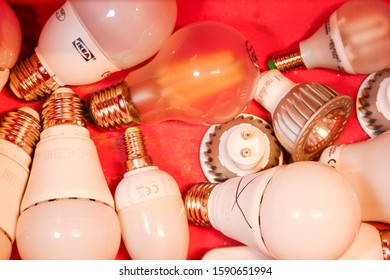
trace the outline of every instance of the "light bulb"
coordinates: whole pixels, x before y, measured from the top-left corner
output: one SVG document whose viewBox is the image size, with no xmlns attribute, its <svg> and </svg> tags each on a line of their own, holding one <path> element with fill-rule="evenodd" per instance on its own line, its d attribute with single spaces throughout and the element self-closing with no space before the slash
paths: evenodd
<svg viewBox="0 0 390 280">
<path fill-rule="evenodd" d="M 205 253 L 201 260 L 273 260 L 273 259 L 262 254 L 257 250 L 247 246 L 243 245 L 239 245 L 237 246 L 233 246 L 217 248 L 212 249 Z"/>
<path fill-rule="evenodd" d="M 122 235 L 126 248 L 132 259 L 186 259 L 189 245 L 189 230 L 184 205 L 179 187 L 173 177 L 152 164 L 151 159 L 146 152 L 141 131 L 135 127 L 127 128 L 124 139 L 128 159 L 126 163 L 127 171 L 116 189 L 115 196 L 116 207 L 121 225 Z"/>
<path fill-rule="evenodd" d="M 83 102 L 69 88 L 59 88 L 44 103 L 42 112 L 43 126 L 39 141 L 36 147 L 30 174 L 25 193 L 20 206 L 20 215 L 16 230 L 16 242 L 19 253 L 22 259 L 115 259 L 119 248 L 121 238 L 119 220 L 114 209 L 114 200 L 107 185 L 95 145 L 90 138 L 83 115 Z"/>
<path fill-rule="evenodd" d="M 12 245 L 15 239 L 16 224 L 19 216 L 19 208 L 29 175 L 30 170 L 31 158 L 40 135 L 41 127 L 39 120 L 39 114 L 34 110 L 28 107 L 23 107 L 17 110 L 6 112 L 0 125 L 0 259 L 9 259 L 12 251 Z"/>
<path fill-rule="evenodd" d="M 337 259 L 345 252 L 352 243 L 357 234 L 361 222 L 360 205 L 352 184 L 337 171 L 324 164 L 312 161 L 299 161 L 287 165 L 277 166 L 254 174 L 229 179 L 221 184 L 205 183 L 200 183 L 190 188 L 185 197 L 185 202 L 188 219 L 197 225 L 211 226 L 225 235 L 233 239 L 259 251 L 266 257 L 278 259 Z"/>
<path fill-rule="evenodd" d="M 350 116 L 352 109 L 352 99 L 346 95 L 340 95 L 330 87 L 322 84 L 313 82 L 299 83 L 294 83 L 286 77 L 277 69 L 262 72 L 258 85 L 258 89 L 254 99 L 271 113 L 273 126 L 276 136 L 279 142 L 292 157 L 293 161 L 309 160 L 316 159 L 326 147 L 332 144 L 341 132 Z"/>
<path fill-rule="evenodd" d="M 22 38 L 22 34 L 20 24 L 18 19 L 14 11 L 11 7 L 6 0 L 0 0 L 0 15 L 1 13 L 0 22 L 0 42 L 1 40 L 0 49 L 0 92 L 4 86 L 7 82 L 9 77 L 10 68 L 14 67 L 18 59 L 21 50 Z"/>
<path fill-rule="evenodd" d="M 84 85 L 99 81 L 114 72 L 135 66 L 148 59 L 158 51 L 161 45 L 172 32 L 176 22 L 177 8 L 175 0 L 163 0 L 133 1 L 111 0 L 106 1 L 94 0 L 77 1 L 73 0 L 67 0 L 48 20 L 42 30 L 34 54 L 28 59 L 18 64 L 12 69 L 10 79 L 10 86 L 15 95 L 26 100 L 36 100 L 53 92 L 56 88 L 66 85 Z"/>
<path fill-rule="evenodd" d="M 379 0 L 349 0 L 332 13 L 327 21 L 310 37 L 300 42 L 298 48 L 279 53 L 273 56 L 269 61 L 269 67 L 284 71 L 303 66 L 307 68 L 326 68 L 353 74 L 368 74 L 382 70 L 390 65 L 390 55 L 389 51 L 390 45 L 390 5 L 387 1 Z"/>
<path fill-rule="evenodd" d="M 205 21 L 190 24 L 180 29 L 168 38 L 157 55 L 151 62 L 127 75 L 122 83 L 93 94 L 90 101 L 90 109 L 93 120 L 98 127 L 109 128 L 141 122 L 146 123 L 152 123 L 168 120 L 179 120 L 199 124 L 218 124 L 231 120 L 245 109 L 254 96 L 257 79 L 259 74 L 256 57 L 253 48 L 244 36 L 237 30 L 222 23 Z"/>
<path fill-rule="evenodd" d="M 379 230 L 374 226 L 370 224 L 366 223 L 362 223 L 360 227 L 359 232 L 356 238 L 352 244 L 340 259 L 345 260 L 390 260 L 390 230 Z"/>
<path fill-rule="evenodd" d="M 390 150 L 389 148 L 390 134 L 389 130 L 373 138 L 368 140 L 350 144 L 343 144 L 331 146 L 324 150 L 319 160 L 321 162 L 329 165 L 341 173 L 352 182 L 360 201 L 362 210 L 362 221 L 372 221 L 390 223 L 390 189 L 387 183 L 390 177 L 387 167 L 390 163 Z"/>
</svg>

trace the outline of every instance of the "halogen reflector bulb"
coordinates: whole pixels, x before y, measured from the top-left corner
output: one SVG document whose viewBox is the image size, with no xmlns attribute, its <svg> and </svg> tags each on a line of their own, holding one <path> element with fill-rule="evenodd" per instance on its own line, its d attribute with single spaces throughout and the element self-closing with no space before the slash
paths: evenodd
<svg viewBox="0 0 390 280">
<path fill-rule="evenodd" d="M 115 86 L 93 94 L 90 101 L 90 109 L 93 122 L 101 128 L 119 128 L 123 125 L 130 125 L 136 123 L 153 123 L 168 120 L 179 120 L 199 124 L 218 124 L 231 120 L 243 111 L 253 98 L 259 73 L 257 61 L 253 48 L 245 37 L 235 29 L 222 23 L 207 21 L 190 24 L 178 30 L 168 38 L 157 55 L 151 62 L 127 75 L 123 82 Z M 235 102 L 225 102 L 232 99 Z"/>
<path fill-rule="evenodd" d="M 122 231 L 122 235 L 126 248 L 132 259 L 186 259 L 188 251 L 189 241 L 189 228 L 179 187 L 174 178 L 167 173 L 152 165 L 151 159 L 146 152 L 141 131 L 135 127 L 127 128 L 124 138 L 125 145 L 128 158 L 126 165 L 128 171 L 117 187 L 115 194 L 116 207 L 119 217 Z"/>
<path fill-rule="evenodd" d="M 225 235 L 259 251 L 266 257 L 280 259 L 337 259 L 346 251 L 356 237 L 361 221 L 360 205 L 352 184 L 337 171 L 324 164 L 312 161 L 301 161 L 286 165 L 278 166 L 253 174 L 229 179 L 222 183 L 200 183 L 190 188 L 185 198 L 185 202 L 188 219 L 197 225 L 206 226 L 211 226 Z"/>
<path fill-rule="evenodd" d="M 285 71 L 299 67 L 314 68 L 326 68 L 353 74 L 368 74 L 382 70 L 386 68 L 390 65 L 390 55 L 389 51 L 390 45 L 390 5 L 387 1 L 379 0 L 350 0 L 340 6 L 320 28 L 309 38 L 300 42 L 298 48 L 281 52 L 274 55 L 268 62 L 270 69 L 276 68 L 281 71 Z"/>
<path fill-rule="evenodd" d="M 119 0 L 105 1 L 82 1 L 68 0 L 48 19 L 41 32 L 34 54 L 29 58 L 19 63 L 12 69 L 10 77 L 10 87 L 17 97 L 30 101 L 38 100 L 50 94 L 57 88 L 67 85 L 84 85 L 93 83 L 103 79 L 112 73 L 135 66 L 148 59 L 154 55 L 168 36 L 172 33 L 176 22 L 177 8 L 175 0 L 153 1 L 123 1 Z"/>
</svg>

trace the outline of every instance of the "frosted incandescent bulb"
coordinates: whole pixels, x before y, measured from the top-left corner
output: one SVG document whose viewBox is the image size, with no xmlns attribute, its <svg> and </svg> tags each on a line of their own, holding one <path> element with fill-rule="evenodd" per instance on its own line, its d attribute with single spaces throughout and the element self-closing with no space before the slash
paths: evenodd
<svg viewBox="0 0 390 280">
<path fill-rule="evenodd" d="M 225 235 L 259 251 L 266 257 L 278 259 L 337 259 L 345 252 L 352 243 L 357 234 L 361 221 L 359 201 L 351 183 L 335 170 L 324 164 L 312 161 L 301 161 L 286 165 L 278 166 L 253 174 L 242 177 L 231 178 L 221 184 L 205 183 L 200 183 L 190 188 L 184 199 L 189 220 L 197 225 L 211 226 Z"/>
<path fill-rule="evenodd" d="M 189 245 L 189 230 L 184 205 L 179 187 L 174 178 L 167 173 L 152 165 L 151 158 L 146 154 L 141 131 L 134 127 L 127 129 L 124 138 L 128 159 L 126 163 L 127 171 L 122 180 L 116 188 L 115 197 L 116 207 L 121 225 L 122 235 L 126 248 L 132 259 L 186 259 Z"/>
<path fill-rule="evenodd" d="M 382 0 L 349 0 L 338 8 L 322 26 L 309 38 L 300 42 L 298 48 L 277 54 L 269 60 L 269 67 L 284 71 L 303 66 L 307 68 L 326 68 L 345 72 L 353 74 L 368 74 L 382 70 L 390 65 L 390 17 L 390 3 Z"/>
<path fill-rule="evenodd" d="M 294 83 L 276 69 L 262 72 L 259 80 L 257 93 L 254 98 L 260 104 L 271 113 L 273 126 L 276 136 L 280 143 L 291 155 L 293 161 L 309 160 L 316 159 L 327 146 L 331 145 L 341 132 L 350 116 L 352 109 L 352 99 L 346 95 L 340 95 L 330 87 L 322 84 L 313 82 L 299 83 Z"/>
<path fill-rule="evenodd" d="M 22 39 L 22 34 L 20 24 L 18 19 L 15 13 L 6 0 L 0 0 L 0 15 L 1 13 L 0 22 L 0 64 L 0 92 L 8 81 L 10 69 L 15 65 L 18 60 L 21 49 Z"/>
<path fill-rule="evenodd" d="M 114 200 L 107 185 L 97 152 L 96 147 L 90 138 L 83 115 L 83 102 L 69 88 L 59 88 L 44 103 L 42 112 L 43 124 L 43 130 L 36 148 L 30 175 L 20 209 L 21 213 L 16 227 L 16 242 L 19 253 L 22 259 L 115 259 L 120 245 L 120 224 L 114 208 Z"/>
<path fill-rule="evenodd" d="M 390 132 L 389 130 L 375 137 L 365 141 L 349 144 L 343 144 L 331 146 L 324 150 L 319 160 L 320 161 L 333 167 L 351 181 L 355 189 L 360 201 L 362 212 L 362 221 L 372 221 L 390 223 L 390 189 L 387 184 L 390 178 L 390 174 L 387 168 L 390 164 Z"/>
<path fill-rule="evenodd" d="M 367 223 L 362 223 L 360 227 L 358 235 L 353 243 L 343 255 L 340 259 L 345 260 L 390 260 L 390 230 L 379 230 L 375 227 Z"/>
<path fill-rule="evenodd" d="M 92 95 L 89 106 L 93 120 L 98 127 L 109 128 L 138 123 L 153 123 L 168 120 L 179 120 L 199 124 L 218 124 L 231 120 L 243 111 L 253 98 L 259 74 L 256 57 L 253 48 L 247 40 L 240 32 L 229 26 L 222 23 L 205 21 L 190 24 L 180 29 L 168 38 L 155 58 L 148 64 L 128 74 L 121 83 Z"/>
<path fill-rule="evenodd" d="M 6 112 L 0 124 L 0 259 L 9 259 L 12 251 L 12 245 L 15 239 L 15 234 L 16 226 L 19 215 L 19 208 L 29 175 L 32 154 L 39 139 L 41 128 L 39 114 L 34 110 L 28 107 L 23 107 L 14 111 Z"/>
<path fill-rule="evenodd" d="M 10 86 L 15 95 L 26 100 L 36 100 L 51 93 L 60 86 L 69 85 L 83 85 L 96 82 L 106 77 L 111 73 L 137 65 L 153 56 L 159 49 L 164 41 L 172 32 L 176 23 L 177 9 L 175 0 L 124 1 L 120 0 L 86 0 L 80 1 L 68 0 L 51 16 L 42 29 L 35 52 L 29 59 L 16 65 L 11 71 Z"/>
</svg>

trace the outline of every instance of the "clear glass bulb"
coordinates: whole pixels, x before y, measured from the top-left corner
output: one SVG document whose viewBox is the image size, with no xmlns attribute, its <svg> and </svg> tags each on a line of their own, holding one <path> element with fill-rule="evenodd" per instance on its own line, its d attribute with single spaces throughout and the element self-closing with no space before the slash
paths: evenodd
<svg viewBox="0 0 390 280">
<path fill-rule="evenodd" d="M 390 189 L 388 186 L 390 175 L 386 167 L 390 165 L 390 151 L 389 147 L 390 139 L 390 129 L 375 137 L 365 141 L 348 144 L 343 144 L 331 146 L 325 149 L 322 153 L 319 161 L 329 165 L 337 170 L 352 182 L 360 200 L 362 211 L 362 221 L 372 221 L 390 223 Z"/>
<path fill-rule="evenodd" d="M 106 181 L 99 159 L 96 147 L 90 137 L 83 114 L 84 110 L 84 105 L 81 99 L 76 96 L 72 90 L 65 88 L 58 88 L 44 103 L 42 113 L 43 130 L 40 135 L 40 140 L 36 147 L 29 178 L 20 208 L 20 215 L 16 229 L 16 241 L 18 250 L 22 259 L 115 259 L 119 248 L 121 238 L 119 221 L 115 211 L 114 200 Z"/>
<path fill-rule="evenodd" d="M 7 82 L 9 77 L 9 71 L 16 63 L 19 57 L 20 51 L 21 51 L 22 37 L 21 29 L 19 21 L 14 11 L 6 0 L 0 0 L 0 15 L 1 13 L 0 22 L 0 64 L 0 92 L 4 86 Z"/>
<path fill-rule="evenodd" d="M 361 222 L 360 205 L 352 184 L 337 171 L 324 164 L 312 161 L 302 161 L 275 167 L 258 173 L 229 179 L 221 184 L 201 183 L 190 188 L 184 199 L 189 220 L 197 225 L 206 226 L 211 226 L 225 235 L 246 245 L 257 250 L 266 257 L 278 259 L 337 259 L 348 249 L 357 235 Z"/>
<path fill-rule="evenodd" d="M 151 123 L 167 120 L 180 120 L 200 124 L 218 124 L 230 120 L 242 112 L 252 99 L 254 95 L 259 74 L 256 57 L 253 48 L 244 36 L 233 28 L 222 23 L 205 21 L 191 24 L 178 30 L 166 41 L 157 55 L 150 63 L 128 74 L 121 84 L 93 94 L 90 101 L 90 108 L 93 120 L 99 127 L 108 128 L 136 122 Z"/>
<path fill-rule="evenodd" d="M 176 0 L 163 0 L 133 1 L 111 0 L 104 1 L 96 0 L 68 0 L 48 19 L 41 32 L 35 52 L 29 59 L 16 65 L 11 71 L 10 84 L 12 91 L 20 98 L 28 100 L 36 100 L 50 93 L 60 86 L 69 85 L 84 85 L 99 81 L 114 72 L 134 66 L 148 59 L 158 51 L 164 41 L 172 32 L 176 23 L 177 9 Z"/>
<path fill-rule="evenodd" d="M 340 6 L 320 28 L 309 38 L 300 42 L 298 48 L 277 54 L 269 60 L 269 65 L 271 69 L 275 68 L 281 71 L 284 71 L 298 67 L 303 66 L 307 68 L 326 68 L 345 72 L 353 74 L 368 74 L 382 70 L 386 68 L 390 65 L 390 19 L 390 3 L 383 0 L 350 0 Z"/>
<path fill-rule="evenodd" d="M 1 182 L 0 187 L 0 259 L 9 259 L 12 251 L 12 245 L 15 239 L 16 224 L 19 216 L 19 208 L 29 175 L 32 156 L 35 146 L 39 139 L 41 128 L 39 114 L 34 110 L 28 107 L 23 107 L 17 110 L 6 112 L 0 124 L 0 178 Z"/>
<path fill-rule="evenodd" d="M 135 126 L 126 130 L 124 138 L 128 159 L 126 164 L 127 171 L 123 178 L 116 188 L 115 197 L 116 207 L 121 225 L 122 235 L 125 246 L 132 259 L 147 259 L 151 260 L 174 259 L 186 260 L 189 246 L 189 230 L 184 205 L 179 187 L 177 183 L 173 177 L 167 173 L 152 165 L 150 157 L 146 153 L 141 132 Z"/>
</svg>

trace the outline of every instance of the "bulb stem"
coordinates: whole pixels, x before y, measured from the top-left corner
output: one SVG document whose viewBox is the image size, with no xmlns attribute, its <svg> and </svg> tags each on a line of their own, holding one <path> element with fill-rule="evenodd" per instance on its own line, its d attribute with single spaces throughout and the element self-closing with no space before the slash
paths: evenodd
<svg viewBox="0 0 390 280">
<path fill-rule="evenodd" d="M 63 88 L 62 90 L 59 90 L 50 95 L 49 97 L 42 106 L 43 130 L 53 126 L 65 124 L 77 125 L 78 126 L 86 127 L 85 114 L 85 102 L 80 98 L 72 91 Z"/>
<path fill-rule="evenodd" d="M 282 72 L 301 67 L 305 67 L 301 53 L 299 48 L 294 48 L 296 49 L 291 49 L 281 52 L 275 54 L 269 59 L 268 64 L 269 68 L 272 69 L 276 69 Z"/>
<path fill-rule="evenodd" d="M 211 223 L 209 219 L 208 210 L 208 202 L 210 194 L 214 187 L 218 185 L 217 183 L 198 183 L 191 187 L 184 198 L 184 202 L 188 220 L 198 226 L 211 227 Z"/>
<path fill-rule="evenodd" d="M 7 112 L 4 117 L 2 122 L 0 124 L 0 138 L 8 141 L 18 146 L 23 150 L 30 156 L 31 156 L 40 137 L 40 133 L 42 129 L 39 119 L 32 115 L 22 108 L 14 111 Z"/>
<path fill-rule="evenodd" d="M 124 143 L 126 150 L 127 157 L 126 166 L 127 171 L 129 171 L 140 168 L 153 165 L 151 158 L 147 153 L 145 148 L 143 136 L 141 132 L 138 128 L 134 127 L 129 127 L 126 131 L 123 137 Z"/>
<path fill-rule="evenodd" d="M 138 112 L 131 101 L 129 87 L 124 81 L 122 83 L 95 93 L 91 96 L 89 109 L 92 120 L 98 127 L 105 129 L 119 128 L 125 125 L 129 125 L 140 122 L 140 117 Z"/>
<path fill-rule="evenodd" d="M 19 63 L 12 68 L 10 74 L 10 82 L 9 84 L 11 89 L 17 97 L 23 99 L 27 101 L 36 101 L 52 93 L 55 89 L 59 88 L 59 86 L 42 65 L 35 53 L 31 57 Z"/>
</svg>

